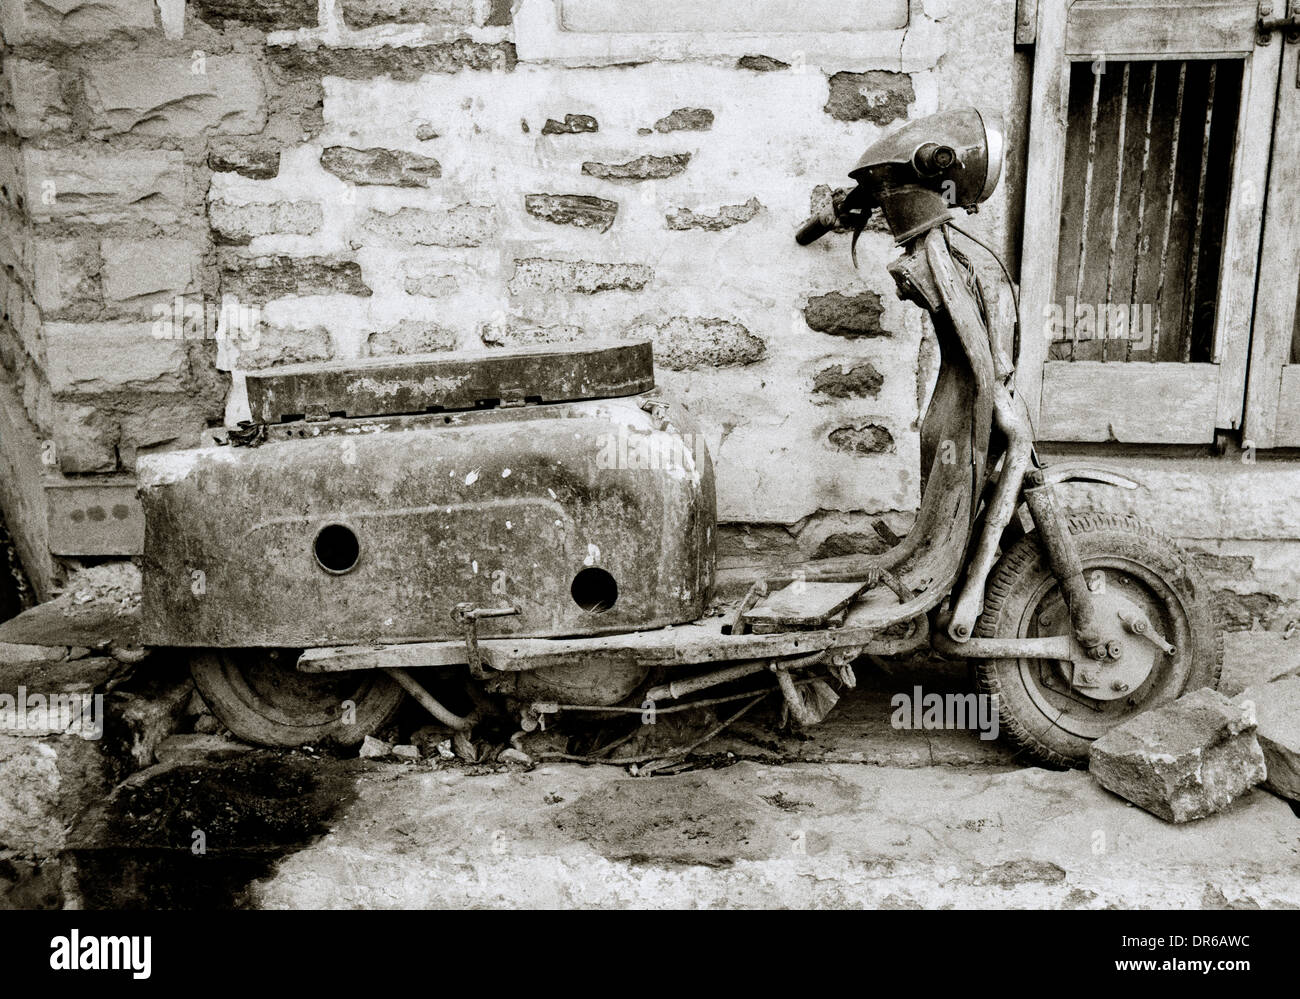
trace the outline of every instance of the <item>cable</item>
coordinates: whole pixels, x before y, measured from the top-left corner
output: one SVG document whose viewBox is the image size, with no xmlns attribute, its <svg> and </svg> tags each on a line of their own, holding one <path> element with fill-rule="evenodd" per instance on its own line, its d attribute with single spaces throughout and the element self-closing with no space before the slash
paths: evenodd
<svg viewBox="0 0 1300 999">
<path fill-rule="evenodd" d="M 981 247 L 992 256 L 999 266 L 1009 285 L 1018 317 L 1020 309 L 1018 288 L 1001 256 L 986 243 L 961 228 L 954 223 L 949 223 L 949 227 Z"/>
<path fill-rule="evenodd" d="M 1015 310 L 1015 314 L 1012 326 L 1012 365 L 1019 364 L 1021 347 L 1020 308 L 1020 300 L 1018 288 L 1001 256 L 989 245 L 961 228 L 954 223 L 949 223 L 949 227 L 985 250 L 998 264 L 1011 292 Z"/>
</svg>

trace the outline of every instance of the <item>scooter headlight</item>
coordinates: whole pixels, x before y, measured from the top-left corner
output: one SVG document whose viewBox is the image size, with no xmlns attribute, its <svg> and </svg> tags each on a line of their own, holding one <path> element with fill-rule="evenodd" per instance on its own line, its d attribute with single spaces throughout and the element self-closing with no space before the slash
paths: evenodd
<svg viewBox="0 0 1300 999">
<path fill-rule="evenodd" d="M 985 163 L 985 178 L 976 203 L 980 203 L 987 200 L 997 188 L 1004 167 L 1006 143 L 1004 123 L 1000 115 L 994 112 L 976 111 L 984 127 Z"/>
<path fill-rule="evenodd" d="M 971 206 L 987 200 L 997 187 L 1003 167 L 1006 144 L 1003 124 L 999 115 L 967 107 L 953 109 L 913 121 L 880 140 L 867 149 L 851 174 L 878 201 L 890 191 L 912 183 L 941 194 L 950 206 Z"/>
</svg>

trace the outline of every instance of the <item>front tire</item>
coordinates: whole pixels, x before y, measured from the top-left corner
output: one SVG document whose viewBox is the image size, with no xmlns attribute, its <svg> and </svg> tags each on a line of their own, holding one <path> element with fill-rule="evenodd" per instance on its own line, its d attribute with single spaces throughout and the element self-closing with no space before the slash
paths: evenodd
<svg viewBox="0 0 1300 999">
<path fill-rule="evenodd" d="M 240 649 L 203 652 L 191 660 L 191 673 L 202 698 L 220 722 L 240 739 L 264 746 L 285 747 L 328 743 L 344 747 L 356 745 L 391 721 L 405 694 L 389 676 L 377 671 L 316 674 L 299 673 L 295 667 L 296 651 L 272 649 Z"/>
<path fill-rule="evenodd" d="M 1149 656 L 1153 665 L 1141 682 L 1120 696 L 1108 690 L 1097 698 L 1073 685 L 1070 664 L 1038 659 L 985 660 L 974 664 L 978 692 L 997 696 L 1001 729 L 1009 742 L 1038 762 L 1061 767 L 1086 766 L 1090 744 L 1111 728 L 1138 713 L 1202 687 L 1218 686 L 1223 660 L 1223 635 L 1217 626 L 1210 591 L 1204 577 L 1178 545 L 1128 515 L 1084 511 L 1067 515 L 1067 527 L 1078 549 L 1090 587 L 1122 607 L 1136 605 L 1175 651 L 1168 655 L 1144 638 L 1124 631 L 1121 638 L 1128 656 Z M 1025 638 L 1069 633 L 1070 621 L 1060 589 L 1035 533 L 1018 540 L 1002 557 L 989 578 L 984 609 L 976 629 L 976 636 Z"/>
</svg>

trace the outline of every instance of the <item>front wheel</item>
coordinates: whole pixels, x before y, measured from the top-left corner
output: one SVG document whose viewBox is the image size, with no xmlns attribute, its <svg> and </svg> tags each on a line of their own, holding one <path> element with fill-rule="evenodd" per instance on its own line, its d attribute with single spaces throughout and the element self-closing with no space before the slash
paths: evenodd
<svg viewBox="0 0 1300 999">
<path fill-rule="evenodd" d="M 296 651 L 272 649 L 233 649 L 202 652 L 191 661 L 191 672 L 198 691 L 217 719 L 237 737 L 263 746 L 282 747 L 327 743 L 345 747 L 358 744 L 393 719 L 405 693 L 390 677 L 376 670 L 327 674 L 302 674 L 295 669 Z"/>
<path fill-rule="evenodd" d="M 1078 550 L 1107 638 L 1119 643 L 1119 658 L 1101 666 L 1040 659 L 985 659 L 974 666 L 978 691 L 998 697 L 1000 726 L 1009 741 L 1039 762 L 1059 766 L 1084 766 L 1091 743 L 1111 728 L 1138 713 L 1202 687 L 1217 687 L 1222 667 L 1223 643 L 1205 578 L 1178 545 L 1128 515 L 1086 512 L 1067 515 L 1067 525 Z M 1018 540 L 1002 557 L 990 577 L 984 609 L 975 631 L 978 637 L 1024 638 L 1068 634 L 1072 627 L 1061 590 L 1035 533 Z M 1148 634 L 1138 634 L 1122 622 L 1146 618 Z"/>
</svg>

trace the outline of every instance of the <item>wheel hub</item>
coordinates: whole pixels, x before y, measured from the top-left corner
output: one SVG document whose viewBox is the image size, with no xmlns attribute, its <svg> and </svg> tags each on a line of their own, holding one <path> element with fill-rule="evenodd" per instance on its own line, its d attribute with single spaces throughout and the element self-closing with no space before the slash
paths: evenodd
<svg viewBox="0 0 1300 999">
<path fill-rule="evenodd" d="M 1103 642 L 1091 652 L 1076 643 L 1077 652 L 1072 660 L 1059 662 L 1061 679 L 1078 692 L 1094 700 L 1111 701 L 1129 696 L 1145 682 L 1156 667 L 1161 650 L 1159 636 L 1152 633 L 1148 622 L 1145 635 L 1125 626 L 1124 622 L 1146 621 L 1145 609 L 1112 588 L 1091 594 L 1098 618 L 1103 625 Z M 1055 606 L 1044 611 L 1039 618 L 1040 628 L 1048 629 L 1058 624 L 1064 631 L 1070 628 L 1069 615 L 1063 601 L 1057 601 Z"/>
</svg>

